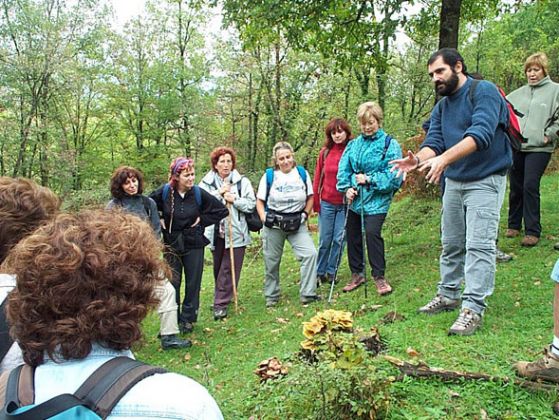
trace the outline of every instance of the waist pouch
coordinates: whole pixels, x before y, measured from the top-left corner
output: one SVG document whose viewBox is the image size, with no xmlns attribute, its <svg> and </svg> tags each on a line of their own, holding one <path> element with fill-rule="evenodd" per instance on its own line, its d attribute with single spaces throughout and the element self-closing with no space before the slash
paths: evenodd
<svg viewBox="0 0 559 420">
<path fill-rule="evenodd" d="M 269 209 L 266 215 L 266 219 L 264 225 L 269 228 L 279 228 L 284 232 L 289 233 L 296 232 L 300 228 L 301 222 L 301 216 L 302 212 L 292 213 L 282 213 L 274 211 Z"/>
<path fill-rule="evenodd" d="M 210 242 L 204 235 L 204 228 L 200 225 L 196 225 L 198 226 L 185 228 L 183 231 L 168 233 L 167 231 L 163 231 L 163 238 L 165 243 L 177 253 L 182 254 L 188 250 L 202 248 L 209 244 Z"/>
</svg>

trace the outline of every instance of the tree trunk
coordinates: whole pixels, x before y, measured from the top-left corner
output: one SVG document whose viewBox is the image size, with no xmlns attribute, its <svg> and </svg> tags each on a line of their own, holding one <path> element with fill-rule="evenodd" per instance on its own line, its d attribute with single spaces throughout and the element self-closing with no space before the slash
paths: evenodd
<svg viewBox="0 0 559 420">
<path fill-rule="evenodd" d="M 439 48 L 457 48 L 458 44 L 459 28 L 460 18 L 461 0 L 443 0 L 442 2 L 440 19 L 439 40 Z"/>
</svg>

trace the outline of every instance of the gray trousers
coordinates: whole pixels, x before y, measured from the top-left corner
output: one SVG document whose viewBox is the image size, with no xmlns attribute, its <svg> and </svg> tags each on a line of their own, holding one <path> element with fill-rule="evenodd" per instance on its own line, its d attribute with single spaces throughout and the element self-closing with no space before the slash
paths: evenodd
<svg viewBox="0 0 559 420">
<path fill-rule="evenodd" d="M 176 294 L 175 289 L 171 283 L 166 279 L 156 286 L 155 292 L 160 301 L 157 309 L 160 319 L 160 335 L 163 336 L 167 335 L 178 334 L 179 332 L 177 317 L 177 310 L 178 306 L 176 302 Z"/>
<path fill-rule="evenodd" d="M 440 272 L 441 280 L 438 285 L 438 294 L 451 299 L 459 299 L 461 294 L 461 284 L 466 283 L 462 297 L 462 306 L 482 315 L 486 307 L 485 299 L 493 293 L 495 279 L 496 257 L 496 243 L 500 214 L 506 187 L 506 175 L 492 175 L 480 180 L 471 182 L 459 182 L 447 179 L 443 199 L 442 222 L 442 252 L 440 258 Z"/>
<path fill-rule="evenodd" d="M 263 244 L 263 252 L 265 264 L 265 276 L 264 293 L 267 300 L 278 301 L 280 296 L 279 275 L 279 270 L 285 242 L 287 240 L 291 245 L 293 251 L 297 259 L 301 264 L 301 268 L 300 297 L 316 296 L 316 278 L 317 250 L 305 224 L 302 224 L 298 231 L 288 234 L 279 229 L 273 229 L 264 226 L 262 234 Z"/>
</svg>

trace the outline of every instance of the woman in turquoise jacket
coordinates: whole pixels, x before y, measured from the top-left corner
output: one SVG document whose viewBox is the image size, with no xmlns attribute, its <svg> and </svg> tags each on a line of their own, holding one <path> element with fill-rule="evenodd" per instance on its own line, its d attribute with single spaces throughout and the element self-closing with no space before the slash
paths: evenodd
<svg viewBox="0 0 559 420">
<path fill-rule="evenodd" d="M 346 227 L 346 236 L 348 240 L 348 258 L 352 276 L 351 282 L 343 288 L 344 292 L 352 291 L 365 282 L 365 266 L 361 228 L 364 224 L 369 262 L 372 268 L 372 273 L 378 293 L 384 295 L 391 292 L 392 288 L 384 276 L 385 272 L 384 243 L 381 233 L 384 221 L 394 194 L 403 181 L 389 170 L 388 161 L 401 158 L 402 154 L 401 149 L 397 141 L 386 134 L 382 128 L 383 112 L 379 105 L 373 102 L 367 102 L 359 106 L 357 114 L 362 133 L 346 147 L 339 164 L 337 190 L 346 194 L 350 206 Z"/>
</svg>

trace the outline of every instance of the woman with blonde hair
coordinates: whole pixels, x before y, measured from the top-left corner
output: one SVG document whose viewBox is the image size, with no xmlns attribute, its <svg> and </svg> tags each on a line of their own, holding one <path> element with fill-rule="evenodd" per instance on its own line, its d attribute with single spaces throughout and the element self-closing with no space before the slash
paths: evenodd
<svg viewBox="0 0 559 420">
<path fill-rule="evenodd" d="M 301 263 L 300 299 L 303 304 L 310 303 L 320 299 L 316 294 L 316 270 L 317 252 L 306 225 L 306 221 L 313 206 L 313 189 L 309 174 L 304 168 L 296 164 L 292 146 L 288 142 L 277 142 L 273 148 L 272 159 L 273 167 L 267 169 L 260 181 L 258 190 L 256 207 L 259 215 L 264 225 L 262 234 L 265 265 L 265 280 L 264 291 L 267 307 L 275 306 L 280 300 L 279 271 L 285 240 L 289 242 L 297 258 Z"/>
</svg>

